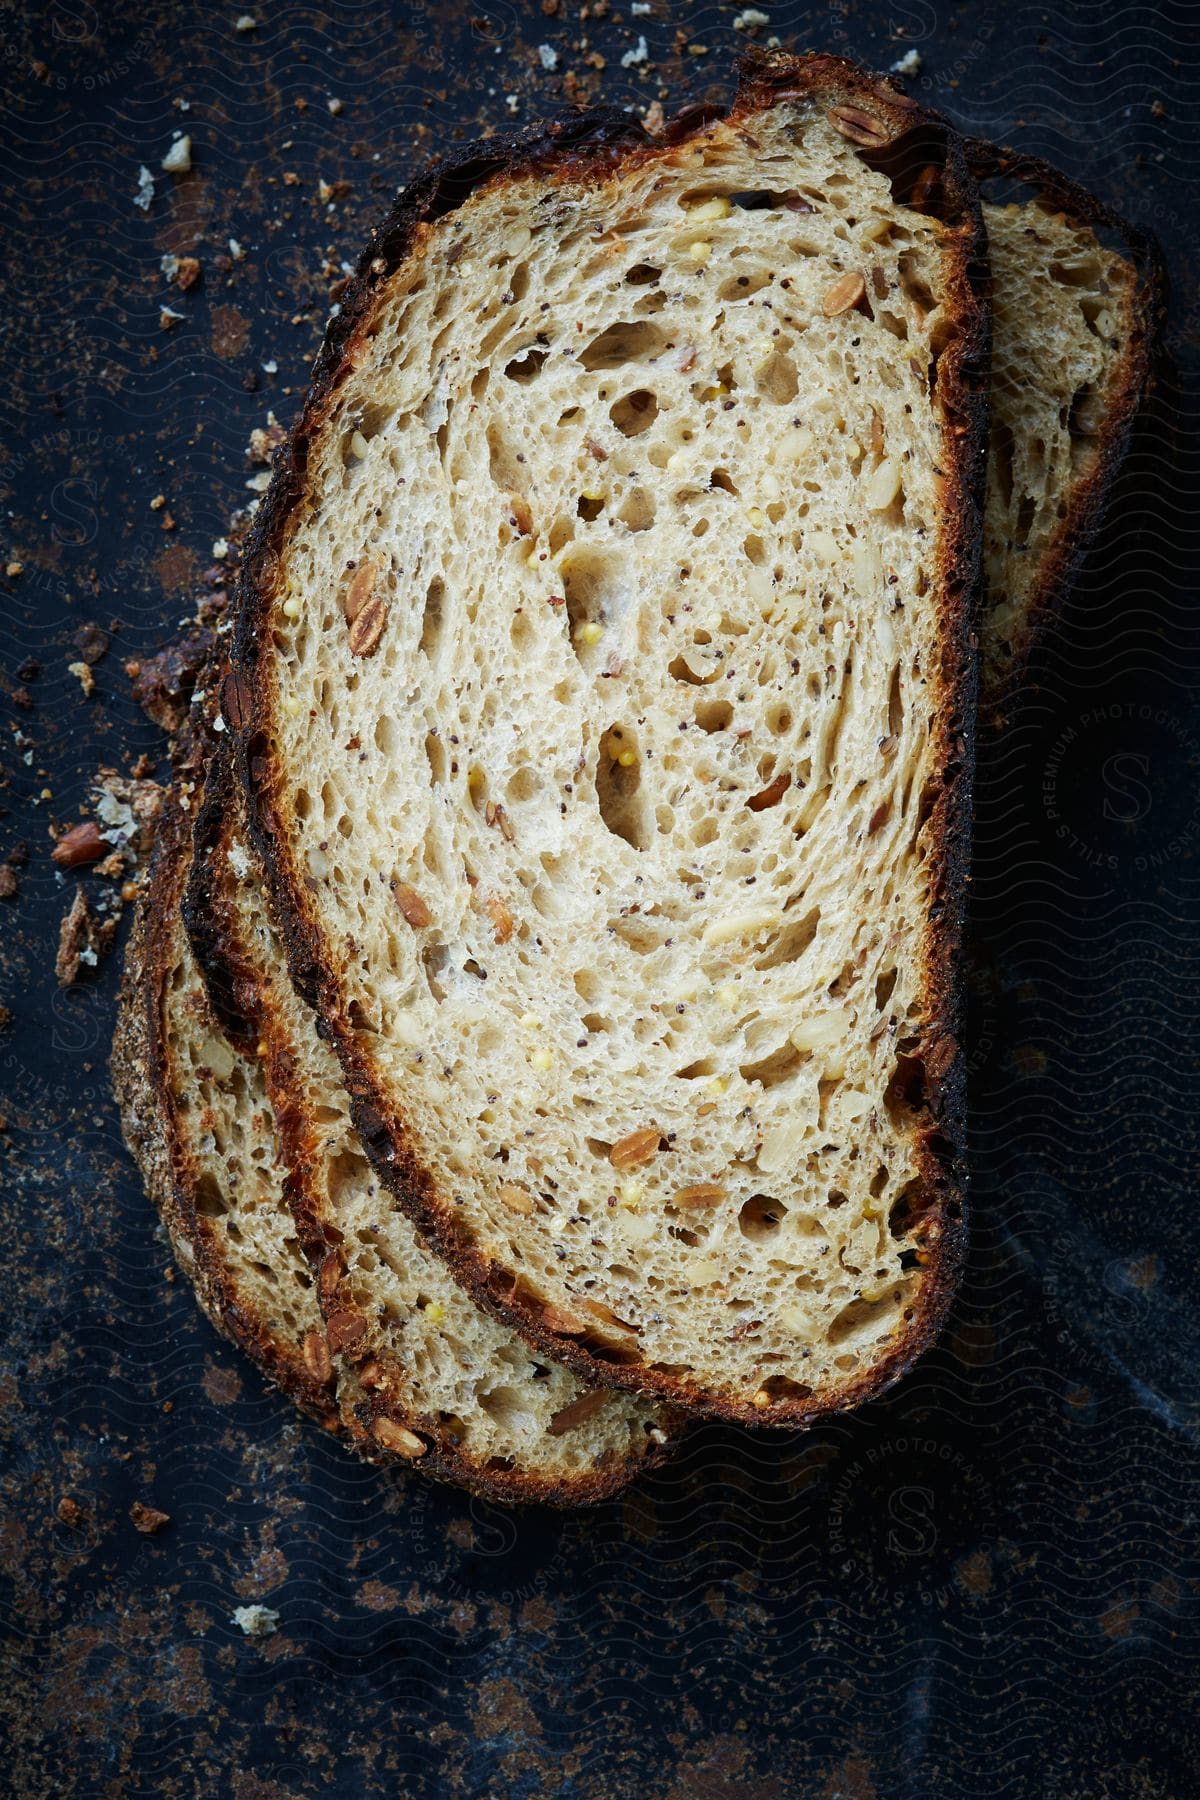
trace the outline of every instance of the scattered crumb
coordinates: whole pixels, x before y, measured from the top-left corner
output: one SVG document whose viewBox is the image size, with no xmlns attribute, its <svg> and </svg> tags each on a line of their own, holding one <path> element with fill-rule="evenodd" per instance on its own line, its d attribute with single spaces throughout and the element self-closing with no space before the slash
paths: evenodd
<svg viewBox="0 0 1200 1800">
<path fill-rule="evenodd" d="M 161 169 L 171 174 L 184 174 L 192 169 L 192 142 L 190 135 L 182 134 L 175 139 L 161 162 Z"/>
<path fill-rule="evenodd" d="M 239 33 L 247 33 L 256 30 L 258 22 L 256 16 L 249 14 L 241 14 L 235 22 L 235 30 Z"/>
<path fill-rule="evenodd" d="M 643 126 L 650 135 L 656 135 L 662 132 L 665 126 L 665 115 L 661 100 L 655 99 L 650 105 L 643 116 Z"/>
<path fill-rule="evenodd" d="M 60 987 L 71 987 L 78 980 L 81 966 L 95 967 L 98 961 L 97 948 L 100 940 L 96 920 L 83 888 L 77 885 L 74 899 L 60 926 L 59 944 L 55 964 L 55 973 Z"/>
<path fill-rule="evenodd" d="M 286 432 L 279 423 L 273 411 L 268 411 L 266 427 L 256 427 L 251 431 L 246 453 L 249 462 L 260 465 L 268 465 L 271 461 L 274 451 L 285 440 Z"/>
<path fill-rule="evenodd" d="M 11 579 L 16 579 L 23 573 L 23 564 L 19 561 L 14 561 L 7 562 L 5 572 L 7 577 Z"/>
<path fill-rule="evenodd" d="M 170 1522 L 170 1514 L 136 1500 L 130 1509 L 129 1515 L 137 1531 L 144 1535 L 154 1535 Z"/>
<path fill-rule="evenodd" d="M 110 645 L 111 640 L 108 632 L 93 621 L 88 621 L 73 633 L 72 642 L 85 663 L 93 665 L 102 660 Z"/>
<path fill-rule="evenodd" d="M 756 8 L 745 8 L 733 21 L 735 30 L 742 32 L 769 25 L 770 21 L 768 14 Z"/>
<path fill-rule="evenodd" d="M 550 71 L 555 70 L 558 64 L 558 52 L 553 46 L 547 43 L 540 43 L 537 47 L 537 53 L 543 69 Z"/>
<path fill-rule="evenodd" d="M 155 192 L 154 179 L 148 168 L 143 164 L 138 170 L 138 189 L 133 199 L 133 204 L 144 212 L 148 212 L 153 201 Z"/>
<path fill-rule="evenodd" d="M 327 101 L 327 108 L 331 115 L 336 116 L 340 115 L 343 109 L 343 103 L 341 99 L 336 97 L 330 97 Z"/>
<path fill-rule="evenodd" d="M 63 1523 L 73 1528 L 78 1527 L 82 1521 L 83 1515 L 82 1509 L 76 1500 L 67 1494 L 59 1499 L 56 1509 L 56 1516 Z"/>
<path fill-rule="evenodd" d="M 626 68 L 637 66 L 646 62 L 649 57 L 649 49 L 644 34 L 640 34 L 637 45 L 634 49 L 625 52 L 620 58 L 621 66 Z"/>
<path fill-rule="evenodd" d="M 16 897 L 19 891 L 19 883 L 16 874 L 10 864 L 0 864 L 0 899 L 11 899 Z"/>
<path fill-rule="evenodd" d="M 922 65 L 922 59 L 920 53 L 915 49 L 910 49 L 890 66 L 891 72 L 903 75 L 915 75 L 920 72 Z"/>
<path fill-rule="evenodd" d="M 75 661 L 68 664 L 68 672 L 79 680 L 84 696 L 89 699 L 95 690 L 95 678 L 89 665 L 86 661 Z"/>
<path fill-rule="evenodd" d="M 238 1606 L 230 1616 L 233 1623 L 238 1626 L 247 1637 L 264 1638 L 273 1634 L 278 1628 L 280 1613 L 257 1603 L 247 1606 Z"/>
<path fill-rule="evenodd" d="M 123 776 L 111 768 L 100 769 L 94 792 L 94 812 L 104 828 L 104 835 L 115 847 L 127 850 L 135 856 L 144 854 L 149 848 L 153 833 L 153 826 L 162 802 L 163 788 L 154 780 Z"/>
</svg>

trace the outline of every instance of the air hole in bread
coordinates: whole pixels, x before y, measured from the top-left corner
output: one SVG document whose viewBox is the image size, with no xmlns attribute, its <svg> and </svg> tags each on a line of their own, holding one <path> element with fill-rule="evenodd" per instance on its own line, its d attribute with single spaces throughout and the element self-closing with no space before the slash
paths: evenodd
<svg viewBox="0 0 1200 1800">
<path fill-rule="evenodd" d="M 476 1389 L 480 1407 L 510 1435 L 518 1438 L 536 1428 L 536 1420 L 525 1404 L 525 1398 L 516 1387 L 501 1386 L 488 1389 Z"/>
<path fill-rule="evenodd" d="M 776 934 L 766 950 L 754 962 L 754 967 L 762 972 L 785 964 L 798 961 L 811 946 L 816 936 L 821 916 L 820 909 L 815 907 L 806 914 L 785 926 Z"/>
<path fill-rule="evenodd" d="M 1093 439 L 1104 423 L 1104 400 L 1091 382 L 1085 382 L 1076 391 L 1070 403 L 1067 421 L 1067 426 L 1072 438 Z"/>
<path fill-rule="evenodd" d="M 775 404 L 787 404 L 794 400 L 799 390 L 799 377 L 795 362 L 781 349 L 773 352 L 756 371 L 755 378 L 756 391 Z"/>
<path fill-rule="evenodd" d="M 427 585 L 423 608 L 420 647 L 427 657 L 432 658 L 441 640 L 444 621 L 445 584 L 442 578 L 435 576 Z"/>
<path fill-rule="evenodd" d="M 577 502 L 577 515 L 588 523 L 594 522 L 605 508 L 607 498 L 600 494 L 589 494 L 580 496 Z"/>
<path fill-rule="evenodd" d="M 656 506 L 653 496 L 647 488 L 636 487 L 631 490 L 615 516 L 632 532 L 637 533 L 648 529 L 654 524 L 656 516 Z"/>
<path fill-rule="evenodd" d="M 712 734 L 726 730 L 733 720 L 733 705 L 728 701 L 723 699 L 698 702 L 695 709 L 695 722 L 702 731 Z"/>
<path fill-rule="evenodd" d="M 635 437 L 647 431 L 658 416 L 659 404 L 655 393 L 645 389 L 637 389 L 615 401 L 608 411 L 615 428 L 627 438 Z"/>
<path fill-rule="evenodd" d="M 892 737 L 897 737 L 901 731 L 904 715 L 902 692 L 902 675 L 900 665 L 896 663 L 891 674 L 888 695 L 888 734 Z"/>
<path fill-rule="evenodd" d="M 748 299 L 774 280 L 774 273 L 761 268 L 753 271 L 747 271 L 724 282 L 717 291 L 717 297 L 724 302 Z"/>
<path fill-rule="evenodd" d="M 541 372 L 549 353 L 548 349 L 539 344 L 531 347 L 519 356 L 508 361 L 503 372 L 508 379 L 522 385 L 526 385 L 534 381 Z"/>
<path fill-rule="evenodd" d="M 612 553 L 584 544 L 566 553 L 560 563 L 568 625 L 572 642 L 579 654 L 600 647 L 601 639 L 589 645 L 587 626 L 603 626 L 607 619 L 610 607 L 619 597 L 620 563 Z"/>
<path fill-rule="evenodd" d="M 195 1208 L 199 1216 L 210 1219 L 224 1218 L 231 1211 L 229 1203 L 214 1177 L 209 1171 L 205 1170 L 198 1176 L 195 1199 Z"/>
<path fill-rule="evenodd" d="M 811 1397 L 813 1390 L 810 1386 L 786 1376 L 775 1375 L 762 1382 L 759 1391 L 764 1392 L 773 1400 L 802 1400 Z"/>
<path fill-rule="evenodd" d="M 831 1323 L 827 1332 L 827 1341 L 833 1346 L 842 1345 L 852 1338 L 865 1336 L 896 1311 L 896 1298 L 890 1294 L 871 1301 L 860 1297 L 842 1308 Z"/>
<path fill-rule="evenodd" d="M 739 1065 L 739 1072 L 745 1081 L 759 1083 L 766 1091 L 791 1080 L 798 1072 L 802 1059 L 801 1053 L 791 1044 L 790 1039 L 759 1060 Z"/>
<path fill-rule="evenodd" d="M 601 817 L 608 830 L 638 851 L 645 851 L 650 841 L 647 808 L 641 795 L 642 765 L 636 734 L 628 726 L 612 725 L 602 736 L 598 750 L 596 777 L 596 792 Z"/>
<path fill-rule="evenodd" d="M 587 371 L 598 371 L 615 369 L 630 363 L 650 361 L 661 353 L 666 343 L 666 336 L 660 327 L 647 320 L 628 320 L 615 323 L 604 330 L 578 354 L 578 363 Z"/>
<path fill-rule="evenodd" d="M 881 1011 L 887 1006 L 895 988 L 897 977 L 897 969 L 893 967 L 882 972 L 877 978 L 875 984 L 875 1001 L 877 1009 Z"/>
<path fill-rule="evenodd" d="M 1103 281 L 1104 269 L 1100 261 L 1095 256 L 1086 256 L 1072 261 L 1052 260 L 1048 266 L 1048 272 L 1052 279 L 1064 286 L 1084 288 L 1094 288 Z"/>
<path fill-rule="evenodd" d="M 626 272 L 624 279 L 627 284 L 634 286 L 648 285 L 658 280 L 661 274 L 661 269 L 652 264 L 643 262 L 634 265 Z"/>
<path fill-rule="evenodd" d="M 527 764 L 516 770 L 510 779 L 505 791 L 507 800 L 514 804 L 525 804 L 534 801 L 541 790 L 541 780 L 536 770 Z"/>
<path fill-rule="evenodd" d="M 778 1232 L 783 1220 L 788 1215 L 788 1209 L 783 1202 L 773 1197 L 761 1194 L 754 1194 L 742 1204 L 738 1217 L 739 1229 L 743 1237 L 754 1243 L 769 1242 Z"/>
<path fill-rule="evenodd" d="M 918 309 L 920 318 L 926 317 L 935 309 L 936 301 L 921 272 L 922 258 L 918 250 L 904 251 L 898 259 L 898 269 L 901 287 L 906 296 Z"/>
</svg>

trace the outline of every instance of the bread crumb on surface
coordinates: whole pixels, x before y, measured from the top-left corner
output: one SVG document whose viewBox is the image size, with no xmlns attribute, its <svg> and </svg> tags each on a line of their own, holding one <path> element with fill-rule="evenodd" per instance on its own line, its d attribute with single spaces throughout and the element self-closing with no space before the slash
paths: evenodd
<svg viewBox="0 0 1200 1800">
<path fill-rule="evenodd" d="M 264 1638 L 273 1634 L 278 1629 L 280 1613 L 257 1603 L 247 1606 L 238 1606 L 230 1616 L 231 1621 L 241 1629 L 245 1636 L 252 1638 Z"/>
<path fill-rule="evenodd" d="M 173 174 L 181 174 L 189 172 L 192 166 L 191 154 L 192 150 L 192 141 L 189 135 L 181 134 L 173 142 L 163 159 L 160 166 L 166 172 Z"/>
</svg>

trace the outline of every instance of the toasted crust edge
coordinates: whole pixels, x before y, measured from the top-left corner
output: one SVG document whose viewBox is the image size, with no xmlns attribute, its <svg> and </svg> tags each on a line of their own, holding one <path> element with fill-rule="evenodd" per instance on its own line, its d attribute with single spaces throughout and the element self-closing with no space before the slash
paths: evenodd
<svg viewBox="0 0 1200 1800">
<path fill-rule="evenodd" d="M 1032 188 L 1040 200 L 1064 214 L 1071 224 L 1106 231 L 1119 239 L 1134 275 L 1133 287 L 1124 297 L 1122 310 L 1126 349 L 1110 380 L 1098 443 L 1097 463 L 1091 474 L 1076 479 L 1067 490 L 1065 516 L 1041 562 L 1038 585 L 1007 657 L 996 668 L 981 670 L 980 726 L 991 734 L 1002 728 L 1034 646 L 1065 602 L 1104 516 L 1106 504 L 1126 453 L 1136 415 L 1152 373 L 1156 345 L 1166 306 L 1166 274 L 1161 252 L 1153 236 L 1130 223 L 1082 185 L 1040 158 L 975 138 L 965 140 L 966 156 L 978 184 L 1004 177 Z"/>
<path fill-rule="evenodd" d="M 197 1205 L 200 1169 L 182 1142 L 172 1093 L 170 1055 L 164 1028 L 164 984 L 171 957 L 171 939 L 187 868 L 190 823 L 173 791 L 162 805 L 148 874 L 127 948 L 110 1067 L 125 1142 L 168 1233 L 177 1263 L 193 1284 L 201 1306 L 215 1327 L 248 1355 L 289 1398 L 329 1430 L 340 1429 L 328 1391 L 308 1374 L 299 1346 L 289 1345 L 266 1328 L 254 1304 L 246 1299 Z"/>
<path fill-rule="evenodd" d="M 990 337 L 980 205 L 961 141 L 946 121 L 913 102 L 891 83 L 835 56 L 777 56 L 746 63 L 730 109 L 693 108 L 649 146 L 625 114 L 597 111 L 515 140 L 468 146 L 413 185 L 369 244 L 318 359 L 300 420 L 283 450 L 243 562 L 233 663 L 222 701 L 236 745 L 251 829 L 275 903 L 293 982 L 326 1023 L 339 1052 L 357 1129 L 380 1176 L 471 1295 L 522 1335 L 593 1382 L 654 1393 L 693 1410 L 756 1425 L 795 1426 L 860 1403 L 895 1383 L 937 1336 L 956 1287 L 965 1248 L 965 1075 L 961 1048 L 958 967 L 964 915 L 974 743 L 975 656 L 987 402 L 984 373 Z M 884 120 L 898 136 L 920 131 L 941 153 L 943 192 L 958 221 L 952 233 L 950 290 L 962 334 L 939 371 L 948 525 L 939 560 L 943 654 L 936 716 L 943 785 L 931 808 L 930 841 L 935 847 L 930 918 L 923 956 L 927 1026 L 922 1046 L 923 1097 L 916 1155 L 928 1200 L 921 1210 L 933 1248 L 909 1328 L 868 1371 L 832 1394 L 778 1400 L 764 1413 L 748 1398 L 637 1366 L 619 1366 L 555 1331 L 517 1301 L 507 1281 L 458 1232 L 416 1160 L 339 1008 L 336 984 L 322 965 L 322 941 L 277 818 L 269 688 L 263 678 L 267 623 L 289 520 L 304 496 L 307 450 L 337 389 L 342 353 L 370 307 L 375 286 L 408 255 L 421 224 L 444 214 L 486 182 L 537 171 L 600 174 L 682 142 L 717 116 L 747 123 L 757 112 L 789 96 L 862 106 Z"/>
<path fill-rule="evenodd" d="M 214 1013 L 239 1054 L 254 1054 L 266 1081 L 287 1174 L 285 1196 L 303 1251 L 318 1278 L 325 1257 L 333 1248 L 324 1211 L 312 1188 L 310 1173 L 314 1153 L 311 1128 L 294 1095 L 290 1041 L 272 1011 L 253 949 L 239 936 L 223 888 L 228 842 L 237 822 L 240 796 L 228 752 L 222 745 L 210 759 L 202 804 L 196 818 L 190 866 L 182 897 L 182 919 Z M 616 1459 L 570 1478 L 549 1479 L 530 1472 L 523 1464 L 500 1469 L 461 1453 L 437 1421 L 424 1414 L 402 1412 L 364 1387 L 352 1402 L 338 1403 L 341 1421 L 355 1449 L 367 1459 L 395 1463 L 372 1433 L 377 1421 L 385 1421 L 418 1435 L 429 1448 L 412 1466 L 424 1474 L 505 1503 L 537 1503 L 565 1509 L 597 1504 L 624 1490 L 636 1478 L 664 1464 L 676 1447 L 686 1422 L 665 1406 L 657 1423 L 667 1438 L 661 1446 L 650 1440 L 638 1455 Z"/>
</svg>

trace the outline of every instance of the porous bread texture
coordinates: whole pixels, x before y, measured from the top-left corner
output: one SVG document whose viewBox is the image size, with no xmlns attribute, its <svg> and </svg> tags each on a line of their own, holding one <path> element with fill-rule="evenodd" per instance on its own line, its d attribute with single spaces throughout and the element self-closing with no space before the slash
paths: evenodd
<svg viewBox="0 0 1200 1800">
<path fill-rule="evenodd" d="M 276 1194 L 278 1211 L 296 1214 L 308 1253 L 321 1271 L 319 1302 L 332 1339 L 358 1333 L 333 1361 L 339 1370 L 343 1421 L 354 1437 L 376 1446 L 396 1439 L 389 1425 L 452 1444 L 456 1457 L 497 1493 L 511 1486 L 528 1497 L 584 1501 L 589 1487 L 615 1492 L 669 1441 L 663 1409 L 630 1395 L 590 1388 L 475 1306 L 382 1191 L 355 1135 L 337 1060 L 318 1036 L 310 1009 L 294 993 L 262 893 L 256 860 L 229 817 L 205 881 L 227 910 L 233 960 L 255 967 L 263 985 L 255 1016 L 278 1113 L 288 1116 L 285 1139 L 291 1172 L 287 1204 Z"/>
<path fill-rule="evenodd" d="M 1054 545 L 1101 472 L 1105 425 L 1127 375 L 1139 277 L 1133 263 L 1102 243 L 1089 224 L 1071 221 L 1052 201 L 983 206 L 994 285 L 991 409 L 984 531 L 986 595 L 981 636 L 983 703 L 987 708 L 1003 694 L 1028 646 Z"/>
<path fill-rule="evenodd" d="M 459 1253 L 468 1244 L 568 1348 L 583 1341 L 623 1379 L 743 1416 L 838 1400 L 894 1350 L 927 1300 L 943 1222 L 926 1204 L 928 1116 L 912 1112 L 907 1058 L 930 1022 L 931 886 L 942 848 L 927 821 L 943 776 L 940 728 L 957 698 L 945 688 L 946 426 L 930 378 L 955 330 L 945 226 L 905 206 L 811 99 L 755 117 L 752 138 L 728 121 L 606 184 L 518 176 L 422 231 L 413 255 L 383 284 L 307 452 L 306 493 L 282 548 L 269 624 L 277 853 L 293 859 L 320 942 L 332 1025 L 404 1121 L 405 1180 Z M 380 1199 L 344 1205 L 348 1233 L 379 1224 Z"/>
</svg>

